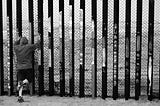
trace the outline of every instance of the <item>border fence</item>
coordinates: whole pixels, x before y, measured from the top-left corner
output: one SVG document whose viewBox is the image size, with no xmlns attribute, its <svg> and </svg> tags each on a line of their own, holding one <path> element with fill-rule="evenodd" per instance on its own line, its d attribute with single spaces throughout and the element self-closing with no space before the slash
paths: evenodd
<svg viewBox="0 0 160 106">
<path fill-rule="evenodd" d="M 33 56 L 32 66 L 34 67 L 33 73 L 34 75 L 32 87 L 33 94 L 44 95 L 77 96 L 81 97 L 90 96 L 93 98 L 97 97 L 101 97 L 104 99 L 108 97 L 113 97 L 114 100 L 121 97 L 125 98 L 127 100 L 131 98 L 138 100 L 141 95 L 146 95 L 150 101 L 154 98 L 160 98 L 160 38 L 159 36 L 160 32 L 160 17 L 159 10 L 160 4 L 159 0 L 133 0 L 135 1 L 127 0 L 24 0 L 26 1 L 18 0 L 0 0 L 0 25 L 4 27 L 0 27 L 0 95 L 15 95 L 16 93 L 17 78 L 16 73 L 16 57 L 14 53 L 13 44 L 16 36 L 26 36 L 33 45 L 35 42 L 34 37 L 40 34 L 41 44 L 41 49 L 36 51 L 32 54 Z"/>
</svg>

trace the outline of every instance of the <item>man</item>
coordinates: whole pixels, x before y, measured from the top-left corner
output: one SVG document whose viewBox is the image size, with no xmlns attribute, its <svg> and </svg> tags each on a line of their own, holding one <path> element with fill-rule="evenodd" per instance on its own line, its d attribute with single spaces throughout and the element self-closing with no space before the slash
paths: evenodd
<svg viewBox="0 0 160 106">
<path fill-rule="evenodd" d="M 36 38 L 37 42 L 38 43 L 33 44 L 29 44 L 28 41 L 29 40 L 25 37 L 20 37 L 22 38 L 18 38 L 17 42 L 16 40 L 14 44 L 14 49 L 17 59 L 17 76 L 18 84 L 17 88 L 18 92 L 18 102 L 24 102 L 24 100 L 22 96 L 23 86 L 25 84 L 29 84 L 27 83 L 31 84 L 32 83 L 33 75 L 32 59 L 32 54 L 34 51 L 35 50 L 40 47 L 40 42 L 39 37 Z"/>
</svg>

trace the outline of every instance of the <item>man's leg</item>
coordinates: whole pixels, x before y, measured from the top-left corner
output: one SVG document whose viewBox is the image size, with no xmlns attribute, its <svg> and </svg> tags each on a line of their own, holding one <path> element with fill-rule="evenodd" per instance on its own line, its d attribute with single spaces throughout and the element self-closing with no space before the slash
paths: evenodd
<svg viewBox="0 0 160 106">
<path fill-rule="evenodd" d="M 24 76 L 23 70 L 19 70 L 17 71 L 17 75 L 18 85 L 17 86 L 18 96 L 22 96 L 23 86 L 22 88 L 23 84 Z"/>
<path fill-rule="evenodd" d="M 28 79 L 29 83 L 29 90 L 31 97 L 33 94 L 33 76 L 34 72 L 33 74 L 33 69 L 28 69 L 27 72 L 26 78 Z"/>
<path fill-rule="evenodd" d="M 31 97 L 33 94 L 33 83 L 31 83 L 33 82 L 29 83 L 29 88 Z"/>
<path fill-rule="evenodd" d="M 19 81 L 18 83 L 18 87 L 17 87 L 19 92 L 19 96 L 22 96 L 23 86 L 24 85 L 29 83 L 27 79 L 26 79 L 22 81 Z"/>
<path fill-rule="evenodd" d="M 23 94 L 23 85 L 29 82 L 27 81 L 29 80 L 25 79 L 25 70 L 18 70 L 17 76 L 18 80 L 18 84 L 17 88 L 18 92 L 18 102 L 24 102 L 22 94 Z"/>
<path fill-rule="evenodd" d="M 22 81 L 19 81 L 18 84 L 18 94 L 20 95 L 17 95 L 22 97 L 23 85 Z"/>
<path fill-rule="evenodd" d="M 24 82 L 20 81 L 19 80 L 17 89 L 18 91 L 18 102 L 21 102 L 19 103 L 24 102 L 24 100 L 22 96 L 23 88 L 23 83 Z"/>
</svg>

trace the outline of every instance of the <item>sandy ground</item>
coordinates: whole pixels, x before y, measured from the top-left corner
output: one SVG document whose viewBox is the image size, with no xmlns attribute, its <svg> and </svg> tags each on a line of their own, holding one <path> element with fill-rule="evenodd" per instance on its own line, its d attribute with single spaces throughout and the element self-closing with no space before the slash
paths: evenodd
<svg viewBox="0 0 160 106">
<path fill-rule="evenodd" d="M 42 97 L 34 96 L 24 96 L 25 102 L 21 103 L 18 103 L 17 101 L 17 97 L 13 96 L 10 97 L 6 96 L 0 96 L 0 106 L 160 106 L 160 100 L 156 99 L 152 100 L 154 101 L 149 101 L 148 102 L 147 97 L 141 97 L 140 100 L 136 101 L 134 99 L 124 100 L 126 99 L 121 99 L 113 100 L 112 98 L 108 98 L 104 100 L 100 98 L 94 98 L 96 99 L 89 98 L 85 98 L 71 97 L 67 97 L 49 96 L 40 96 Z"/>
</svg>

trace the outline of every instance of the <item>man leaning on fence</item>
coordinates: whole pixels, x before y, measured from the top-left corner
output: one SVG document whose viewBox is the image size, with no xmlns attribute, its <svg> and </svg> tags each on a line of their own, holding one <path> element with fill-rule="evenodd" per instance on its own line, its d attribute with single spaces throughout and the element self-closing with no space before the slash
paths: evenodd
<svg viewBox="0 0 160 106">
<path fill-rule="evenodd" d="M 17 38 L 15 42 L 14 43 L 14 50 L 16 55 L 17 61 L 17 68 L 16 66 L 17 73 L 18 87 L 17 85 L 18 95 L 18 102 L 24 102 L 24 100 L 22 96 L 23 86 L 25 85 L 29 85 L 31 87 L 32 85 L 33 75 L 32 58 L 32 53 L 38 48 L 40 48 L 40 38 L 37 34 L 37 36 L 35 36 L 36 43 L 34 44 L 29 43 L 27 38 L 25 37 L 18 37 L 17 35 Z"/>
</svg>

